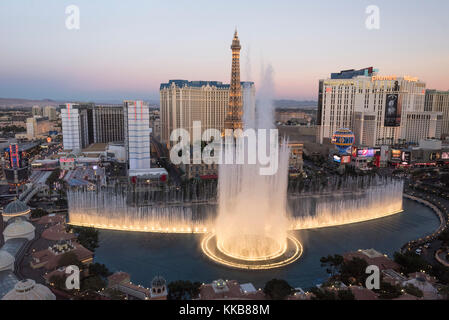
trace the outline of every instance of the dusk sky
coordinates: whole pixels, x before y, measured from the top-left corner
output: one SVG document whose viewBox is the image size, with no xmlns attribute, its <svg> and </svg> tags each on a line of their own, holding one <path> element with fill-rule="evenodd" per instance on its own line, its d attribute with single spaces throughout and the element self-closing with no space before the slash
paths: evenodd
<svg viewBox="0 0 449 320">
<path fill-rule="evenodd" d="M 449 90 L 449 0 L 380 0 L 264 1 L 162 0 L 158 1 L 74 0 L 0 0 L 0 97 L 13 98 L 88 100 L 159 99 L 159 84 L 173 79 L 230 81 L 231 55 L 230 45 L 237 26 L 242 46 L 241 65 L 242 80 L 254 80 L 257 85 L 262 65 L 271 64 L 274 70 L 276 98 L 316 100 L 318 79 L 327 78 L 330 73 L 345 69 L 375 66 L 383 75 L 416 76 L 427 83 L 427 88 Z M 65 25 L 66 18 L 65 7 L 74 4 L 80 8 L 80 30 L 68 30 Z M 377 5 L 380 10 L 380 30 L 369 30 L 364 26 L 367 15 L 364 11 L 368 5 Z"/>
</svg>

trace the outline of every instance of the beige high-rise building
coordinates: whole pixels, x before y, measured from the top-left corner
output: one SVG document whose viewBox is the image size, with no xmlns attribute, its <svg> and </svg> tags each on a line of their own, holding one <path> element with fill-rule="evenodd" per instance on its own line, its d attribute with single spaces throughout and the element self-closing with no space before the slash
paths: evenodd
<svg viewBox="0 0 449 320">
<path fill-rule="evenodd" d="M 30 140 L 35 139 L 39 139 L 48 137 L 49 133 L 49 131 L 53 129 L 53 125 L 52 124 L 47 117 L 33 116 L 35 117 L 28 118 L 26 123 L 27 131 L 27 138 Z"/>
<path fill-rule="evenodd" d="M 193 139 L 193 121 L 201 121 L 202 131 L 209 129 L 216 129 L 222 132 L 224 128 L 225 119 L 229 105 L 229 99 L 230 85 L 215 81 L 198 81 L 176 80 L 171 80 L 167 83 L 160 84 L 160 93 L 161 139 L 169 148 L 172 144 L 170 141 L 170 136 L 173 130 L 179 128 L 183 128 L 189 132 L 191 139 Z M 243 104 L 253 104 L 255 100 L 255 90 L 254 83 L 250 82 L 242 82 L 241 87 L 243 100 Z"/>
<path fill-rule="evenodd" d="M 441 112 L 442 113 L 441 136 L 449 136 L 449 90 L 447 91 L 430 90 L 426 90 L 425 103 L 425 111 Z"/>
<path fill-rule="evenodd" d="M 375 139 L 376 123 L 376 114 L 373 112 L 355 112 L 354 115 L 355 122 L 354 120 L 353 132 L 355 136 L 355 145 L 374 146 L 376 143 Z"/>
<path fill-rule="evenodd" d="M 46 116 L 50 121 L 54 121 L 57 120 L 57 114 L 56 107 L 52 106 L 45 106 L 43 110 L 43 114 L 45 118 Z"/>
<path fill-rule="evenodd" d="M 403 130 L 403 139 L 410 143 L 419 144 L 420 141 L 424 139 L 441 139 L 442 116 L 443 117 L 441 112 L 419 111 L 421 112 L 408 112 L 405 117 L 405 130 Z"/>
<path fill-rule="evenodd" d="M 42 108 L 38 105 L 34 105 L 33 107 L 32 105 L 32 116 L 43 116 L 43 112 Z"/>
</svg>

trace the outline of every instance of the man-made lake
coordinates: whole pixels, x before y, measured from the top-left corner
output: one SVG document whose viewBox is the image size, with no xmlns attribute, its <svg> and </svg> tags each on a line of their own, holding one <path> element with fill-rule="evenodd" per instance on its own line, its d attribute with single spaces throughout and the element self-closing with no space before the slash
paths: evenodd
<svg viewBox="0 0 449 320">
<path fill-rule="evenodd" d="M 409 240 L 415 239 L 431 233 L 439 227 L 439 221 L 435 214 L 428 208 L 412 201 L 404 199 L 404 212 L 391 216 L 375 220 L 342 226 L 308 230 L 295 231 L 294 235 L 301 241 L 304 247 L 304 254 L 299 260 L 292 264 L 282 268 L 263 271 L 231 269 L 217 264 L 209 260 L 201 251 L 200 244 L 203 235 L 197 234 L 163 234 L 100 230 L 100 247 L 96 249 L 95 262 L 103 263 L 112 271 L 124 271 L 130 273 L 132 282 L 149 287 L 153 277 L 160 274 L 169 282 L 177 280 L 187 280 L 208 283 L 219 278 L 236 280 L 241 283 L 252 282 L 256 288 L 262 288 L 267 281 L 273 278 L 285 279 L 294 287 L 308 288 L 322 282 L 327 278 L 325 269 L 320 266 L 320 257 L 330 254 L 342 254 L 349 251 L 373 248 L 392 257 L 393 253 Z"/>
</svg>

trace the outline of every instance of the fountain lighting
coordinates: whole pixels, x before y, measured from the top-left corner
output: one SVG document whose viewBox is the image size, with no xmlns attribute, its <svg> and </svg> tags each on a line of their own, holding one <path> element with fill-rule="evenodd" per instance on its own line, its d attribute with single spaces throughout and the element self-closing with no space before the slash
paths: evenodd
<svg viewBox="0 0 449 320">
<path fill-rule="evenodd" d="M 95 192 L 82 190 L 74 191 L 69 190 L 69 224 L 74 225 L 92 227 L 100 229 L 163 233 L 197 233 L 201 234 L 209 232 L 216 233 L 223 231 L 215 222 L 215 214 L 209 214 L 210 219 L 202 219 L 198 217 L 194 221 L 191 209 L 170 206 L 165 208 L 144 208 L 111 206 L 98 200 L 105 199 L 113 205 L 118 201 L 110 200 L 112 196 L 106 191 Z M 322 194 L 302 195 L 288 202 L 287 230 L 298 230 L 329 227 L 361 222 L 386 217 L 402 212 L 403 182 L 398 180 L 386 179 L 379 179 L 366 187 L 363 191 L 351 192 L 349 197 L 327 190 Z M 268 227 L 266 235 L 274 238 L 276 228 Z M 260 206 L 248 206 L 248 208 L 254 207 L 255 211 L 261 210 Z M 347 185 L 359 184 L 358 180 L 351 181 Z M 270 214 L 262 209 L 261 216 Z M 279 221 L 284 223 L 282 216 Z M 252 232 L 250 227 L 247 232 Z M 235 216 L 231 212 L 230 217 Z M 267 207 L 265 202 L 262 206 Z"/>
<path fill-rule="evenodd" d="M 303 252 L 302 244 L 294 237 L 290 235 L 287 235 L 286 245 L 286 249 L 284 253 L 275 257 L 267 258 L 264 260 L 249 260 L 245 257 L 242 259 L 227 255 L 218 249 L 216 235 L 212 233 L 209 233 L 202 239 L 201 246 L 202 250 L 208 258 L 217 263 L 228 267 L 240 269 L 253 270 L 261 270 L 272 269 L 286 266 L 298 260 L 301 256 Z"/>
<path fill-rule="evenodd" d="M 251 236 L 247 235 L 245 236 L 237 237 L 231 241 L 224 242 L 222 241 L 217 241 L 216 248 L 229 257 L 242 260 L 253 261 L 257 261 L 273 259 L 277 258 L 285 253 L 287 249 L 287 242 L 279 243 L 274 239 L 267 237 L 263 237 L 256 235 Z M 262 248 L 261 252 L 253 255 L 252 248 Z M 237 250 L 233 249 L 237 245 Z M 245 246 L 241 246 L 242 242 Z"/>
<path fill-rule="evenodd" d="M 372 185 L 368 187 L 355 198 L 352 193 L 350 197 L 340 195 L 328 197 L 322 197 L 319 202 L 312 198 L 303 198 L 299 201 L 294 202 L 290 208 L 295 212 L 302 212 L 302 214 L 296 216 L 290 215 L 291 226 L 290 229 L 307 229 L 328 227 L 356 223 L 386 217 L 399 213 L 403 211 L 403 180 L 385 179 L 376 178 L 372 181 Z M 313 201 L 317 202 L 311 207 Z"/>
</svg>

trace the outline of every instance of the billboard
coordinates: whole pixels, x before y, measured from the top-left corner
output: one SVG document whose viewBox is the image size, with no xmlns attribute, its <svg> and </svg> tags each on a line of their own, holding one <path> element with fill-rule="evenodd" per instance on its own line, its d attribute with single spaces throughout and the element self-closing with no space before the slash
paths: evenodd
<svg viewBox="0 0 449 320">
<path fill-rule="evenodd" d="M 396 93 L 386 94 L 385 115 L 384 122 L 384 126 L 389 127 L 395 127 L 400 126 L 401 114 L 401 107 L 400 98 L 398 94 Z M 397 80 L 395 83 L 394 91 L 399 91 L 399 87 L 398 82 Z"/>
<path fill-rule="evenodd" d="M 445 160 L 449 160 L 449 151 L 447 152 L 442 152 L 441 159 Z"/>
<path fill-rule="evenodd" d="M 440 160 L 441 156 L 440 152 L 433 152 L 430 154 L 430 158 L 429 160 L 431 161 Z"/>
<path fill-rule="evenodd" d="M 391 151 L 391 160 L 401 160 L 401 150 L 393 149 Z"/>
<path fill-rule="evenodd" d="M 401 158 L 402 164 L 410 164 L 411 160 L 411 152 L 405 151 L 403 152 L 402 153 Z"/>
<path fill-rule="evenodd" d="M 351 161 L 351 156 L 347 155 L 343 155 L 341 158 L 341 163 L 343 164 L 350 163 Z"/>
<path fill-rule="evenodd" d="M 357 156 L 360 157 L 374 157 L 375 154 L 374 149 L 370 148 L 364 148 L 362 149 L 358 149 L 357 152 Z"/>
<path fill-rule="evenodd" d="M 9 148 L 11 167 L 12 168 L 19 168 L 20 166 L 19 159 L 19 148 L 17 144 L 11 144 Z"/>
<path fill-rule="evenodd" d="M 374 163 L 376 167 L 380 167 L 380 162 L 381 156 L 376 154 L 375 156 L 375 160 Z"/>
</svg>

